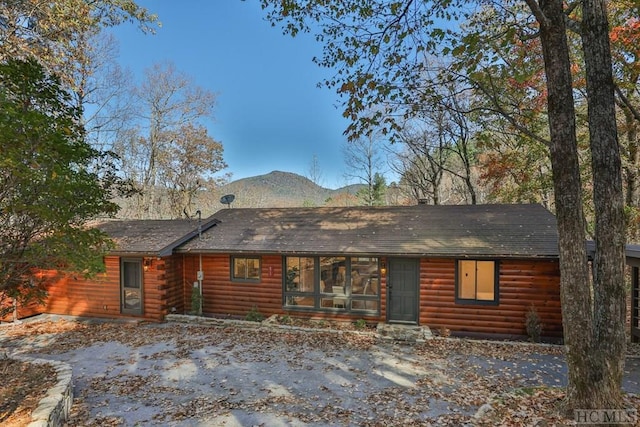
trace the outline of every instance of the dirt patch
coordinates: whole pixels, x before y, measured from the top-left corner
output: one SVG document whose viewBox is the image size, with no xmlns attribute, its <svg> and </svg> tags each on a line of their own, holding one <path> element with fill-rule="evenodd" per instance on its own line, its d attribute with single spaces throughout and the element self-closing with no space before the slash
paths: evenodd
<svg viewBox="0 0 640 427">
<path fill-rule="evenodd" d="M 49 389 L 54 386 L 57 381 L 55 370 L 51 366 L 44 364 L 33 364 L 2 357 L 0 361 L 0 377 L 2 381 L 0 385 L 0 423 L 4 426 L 25 426 L 31 421 L 31 414 L 36 408 L 40 400 L 45 396 Z"/>
</svg>

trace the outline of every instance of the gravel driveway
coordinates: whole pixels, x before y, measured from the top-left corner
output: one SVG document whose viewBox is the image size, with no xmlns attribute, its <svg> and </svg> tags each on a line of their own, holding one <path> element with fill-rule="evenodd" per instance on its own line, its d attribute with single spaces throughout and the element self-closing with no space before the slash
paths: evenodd
<svg viewBox="0 0 640 427">
<path fill-rule="evenodd" d="M 374 334 L 331 330 L 302 330 L 278 327 L 251 327 L 231 323 L 220 326 L 173 323 L 153 324 L 83 322 L 55 319 L 0 328 L 0 345 L 18 353 L 67 362 L 74 368 L 75 398 L 70 425 L 262 426 L 423 425 L 433 422 L 454 425 L 469 423 L 479 406 L 500 394 L 515 388 L 565 384 L 566 368 L 560 347 L 494 343 L 454 339 L 436 339 L 413 345 L 379 341 Z M 638 359 L 630 359 L 624 387 L 629 392 L 640 393 Z"/>
</svg>

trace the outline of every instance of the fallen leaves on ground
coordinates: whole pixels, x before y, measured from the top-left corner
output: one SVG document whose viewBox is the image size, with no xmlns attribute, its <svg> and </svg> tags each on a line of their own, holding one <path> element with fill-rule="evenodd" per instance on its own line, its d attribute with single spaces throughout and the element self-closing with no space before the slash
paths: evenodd
<svg viewBox="0 0 640 427">
<path fill-rule="evenodd" d="M 475 419 L 476 425 L 480 427 L 486 427 L 498 425 L 507 426 L 544 426 L 548 427 L 555 426 L 568 426 L 577 425 L 574 420 L 565 418 L 561 413 L 563 400 L 566 392 L 561 388 L 537 387 L 530 388 L 515 389 L 493 400 L 483 412 L 482 416 Z M 640 408 L 640 396 L 632 396 L 628 395 L 626 401 L 626 408 Z"/>
<path fill-rule="evenodd" d="M 49 388 L 53 387 L 57 381 L 54 368 L 46 364 L 34 364 L 0 356 L 0 392 L 0 425 L 7 426 L 24 426 L 29 424 L 31 420 L 31 414 L 38 405 L 39 401 L 45 396 Z"/>
<path fill-rule="evenodd" d="M 562 347 L 516 343 L 437 338 L 414 346 L 379 342 L 376 335 L 342 324 L 296 322 L 295 327 L 224 325 L 200 325 L 175 323 L 153 324 L 133 322 L 80 322 L 60 320 L 30 323 L 6 329 L 2 344 L 17 349 L 27 345 L 34 353 L 57 356 L 96 345 L 119 345 L 133 350 L 145 347 L 148 351 L 114 352 L 104 375 L 86 378 L 74 401 L 69 426 L 116 426 L 125 423 L 124 413 L 142 408 L 157 408 L 149 421 L 156 424 L 178 424 L 185 420 L 204 420 L 238 411 L 269 415 L 280 419 L 318 425 L 328 424 L 370 426 L 402 425 L 411 426 L 438 425 L 533 425 L 543 419 L 547 426 L 569 424 L 557 411 L 557 403 L 563 398 L 562 389 L 550 387 L 540 388 L 540 376 L 549 373 L 537 368 L 542 356 L 561 367 L 563 362 Z M 319 369 L 329 378 L 352 378 L 343 382 L 321 384 L 311 392 L 281 394 L 263 384 L 248 381 L 247 387 L 239 387 L 223 379 L 203 386 L 211 393 L 202 393 L 176 379 L 174 383 L 159 375 L 169 370 L 178 372 L 194 364 L 193 357 L 198 352 L 198 362 L 208 369 L 235 368 L 250 379 L 252 373 L 241 372 L 244 363 L 284 366 L 284 372 L 271 372 L 274 378 L 283 375 L 299 378 L 304 384 L 306 373 Z M 417 379 L 410 385 L 393 384 L 381 389 L 367 389 L 368 370 L 340 364 L 345 354 L 358 358 L 372 351 L 393 355 L 402 352 L 404 368 L 413 371 L 406 376 Z M 142 362 L 158 365 L 158 371 L 128 372 L 128 368 Z M 118 415 L 108 411 L 109 399 L 118 399 L 126 403 Z M 319 366 L 308 362 L 307 357 L 310 353 L 323 360 L 338 360 Z M 491 409 L 478 418 L 473 417 L 477 409 L 490 401 Z M 516 368 L 518 363 L 527 365 L 527 376 Z M 107 396 L 103 402 L 95 402 L 95 396 Z M 331 402 L 319 398 L 323 396 L 336 396 Z M 633 397 L 632 404 L 640 404 L 637 397 Z M 363 405 L 356 411 L 355 400 Z M 92 407 L 86 403 L 94 397 Z"/>
</svg>

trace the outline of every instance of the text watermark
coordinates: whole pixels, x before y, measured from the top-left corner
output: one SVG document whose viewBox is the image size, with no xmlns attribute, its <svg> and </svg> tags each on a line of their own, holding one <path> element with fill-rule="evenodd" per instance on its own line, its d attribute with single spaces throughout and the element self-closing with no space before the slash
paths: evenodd
<svg viewBox="0 0 640 427">
<path fill-rule="evenodd" d="M 635 424 L 638 420 L 638 413 L 637 409 L 576 409 L 574 412 L 574 420 L 578 425 L 585 424 L 609 424 L 613 425 L 618 424 Z"/>
</svg>

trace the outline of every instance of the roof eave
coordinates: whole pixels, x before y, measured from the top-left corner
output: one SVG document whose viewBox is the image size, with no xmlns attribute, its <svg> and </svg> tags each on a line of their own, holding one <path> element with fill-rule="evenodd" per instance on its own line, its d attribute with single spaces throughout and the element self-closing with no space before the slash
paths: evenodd
<svg viewBox="0 0 640 427">
<path fill-rule="evenodd" d="M 322 250 L 294 251 L 279 251 L 264 249 L 199 249 L 178 249 L 175 253 L 185 254 L 221 255 L 230 254 L 258 254 L 271 255 L 294 256 L 298 255 L 309 256 L 325 255 L 328 256 L 337 256 L 341 255 L 348 256 L 394 257 L 446 258 L 501 259 L 540 259 L 557 260 L 560 255 L 551 253 L 535 254 L 528 254 L 520 253 L 512 254 L 496 253 L 492 254 L 488 253 L 479 254 L 473 253 L 448 253 L 402 252 L 342 251 L 338 250 L 334 251 Z"/>
</svg>

